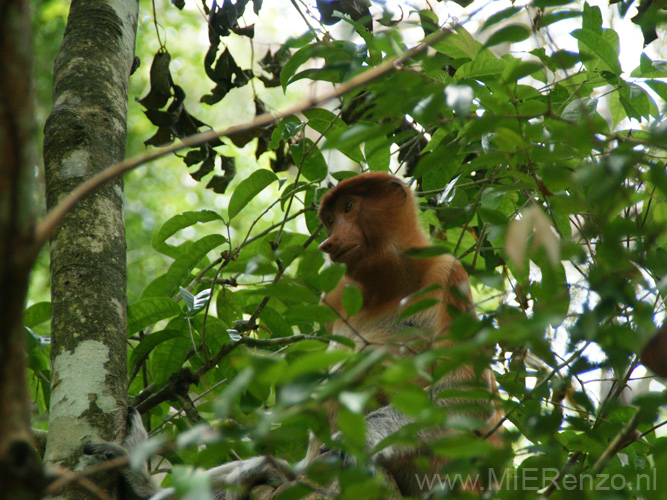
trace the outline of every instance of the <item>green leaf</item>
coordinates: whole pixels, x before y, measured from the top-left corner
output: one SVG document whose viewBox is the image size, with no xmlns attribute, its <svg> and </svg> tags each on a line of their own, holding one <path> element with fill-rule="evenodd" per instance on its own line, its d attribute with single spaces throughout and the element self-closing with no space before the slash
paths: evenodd
<svg viewBox="0 0 667 500">
<path fill-rule="evenodd" d="M 332 263 L 332 265 L 324 269 L 320 273 L 320 288 L 325 292 L 329 292 L 334 289 L 343 276 L 345 272 L 345 266 L 341 264 Z"/>
<path fill-rule="evenodd" d="M 189 313 L 194 309 L 195 299 L 194 295 L 186 289 L 180 286 L 179 285 L 179 290 L 181 298 L 185 304 Z"/>
<path fill-rule="evenodd" d="M 279 373 L 279 381 L 288 381 L 305 374 L 318 373 L 322 373 L 342 360 L 349 358 L 351 354 L 341 349 L 335 349 L 333 350 L 325 350 L 306 353 L 296 359 L 285 369 Z"/>
<path fill-rule="evenodd" d="M 485 30 L 485 29 L 513 16 L 519 12 L 524 9 L 521 7 L 509 7 L 489 16 L 482 26 L 481 31 Z"/>
<path fill-rule="evenodd" d="M 401 309 L 399 316 L 399 320 L 405 319 L 418 313 L 429 309 L 439 304 L 441 301 L 435 298 L 429 297 L 420 300 L 416 302 L 411 303 L 405 307 Z"/>
<path fill-rule="evenodd" d="M 419 14 L 420 22 L 423 31 L 427 34 L 431 34 L 439 29 L 439 20 L 437 15 L 433 11 L 427 10 L 421 10 L 417 13 Z"/>
<path fill-rule="evenodd" d="M 127 334 L 129 336 L 161 320 L 180 315 L 181 311 L 180 307 L 171 299 L 164 297 L 155 297 L 153 298 L 143 299 L 129 305 L 127 311 Z"/>
<path fill-rule="evenodd" d="M 152 333 L 144 338 L 133 350 L 128 364 L 132 367 L 136 365 L 143 357 L 148 355 L 156 346 L 168 340 L 176 338 L 183 337 L 183 333 L 176 330 L 164 330 Z"/>
<path fill-rule="evenodd" d="M 466 78 L 475 78 L 487 76 L 492 76 L 501 74 L 507 65 L 506 61 L 499 59 L 488 49 L 483 49 L 473 61 L 465 63 L 459 67 L 454 77 L 461 79 Z"/>
<path fill-rule="evenodd" d="M 623 105 L 628 113 L 628 116 L 641 121 L 641 118 L 649 119 L 650 107 L 650 99 L 647 93 L 638 85 L 631 84 L 621 90 L 621 98 Z"/>
<path fill-rule="evenodd" d="M 207 347 L 211 353 L 217 353 L 222 347 L 222 346 L 230 344 L 229 326 L 222 320 L 210 314 L 207 316 L 201 315 L 197 316 L 191 320 L 192 324 L 196 330 L 200 334 L 205 331 L 205 338 Z"/>
<path fill-rule="evenodd" d="M 216 306 L 217 314 L 220 319 L 228 324 L 231 324 L 235 321 L 241 319 L 243 311 L 242 310 L 242 305 L 240 302 L 238 293 L 232 291 L 226 287 L 217 293 Z"/>
<path fill-rule="evenodd" d="M 206 255 L 209 252 L 226 242 L 226 238 L 218 234 L 210 234 L 193 243 L 189 242 L 183 246 L 183 250 L 170 266 L 164 281 L 164 293 L 171 297 L 177 292 L 179 286 L 183 285 L 197 265 Z"/>
<path fill-rule="evenodd" d="M 346 285 L 343 291 L 342 299 L 342 303 L 348 316 L 351 317 L 358 313 L 361 309 L 363 305 L 363 297 L 360 290 L 357 286 L 353 285 Z"/>
<path fill-rule="evenodd" d="M 224 391 L 215 404 L 214 409 L 214 413 L 216 417 L 223 420 L 227 418 L 232 411 L 238 399 L 255 377 L 255 372 L 253 368 L 248 366 L 236 375 L 227 385 Z"/>
<path fill-rule="evenodd" d="M 220 434 L 206 423 L 201 422 L 182 432 L 176 439 L 176 445 L 177 449 L 182 449 L 203 444 L 212 444 L 219 441 L 221 438 Z M 202 499 L 205 497 L 196 496 L 194 498 Z M 190 469 L 189 473 L 192 473 L 191 467 Z M 206 476 L 207 475 L 205 471 L 202 470 Z"/>
<path fill-rule="evenodd" d="M 615 75 L 619 76 L 622 72 L 617 52 L 603 36 L 589 29 L 580 29 L 572 32 L 571 35 L 576 39 L 601 61 L 602 65 L 600 69 L 609 71 Z M 580 49 L 581 52 L 581 44 Z"/>
<path fill-rule="evenodd" d="M 327 141 L 323 147 L 324 150 L 335 148 L 342 152 L 348 151 L 364 142 L 382 137 L 386 137 L 385 132 L 382 127 L 376 124 L 358 123 L 349 127 L 333 130 L 326 134 Z"/>
<path fill-rule="evenodd" d="M 326 134 L 326 141 L 322 147 L 323 150 L 336 149 L 343 153 L 347 156 L 356 161 L 355 158 L 362 162 L 364 161 L 364 157 L 359 146 L 362 143 L 377 137 L 379 132 L 378 127 L 362 123 L 358 123 L 351 126 L 332 130 Z"/>
<path fill-rule="evenodd" d="M 322 252 L 317 249 L 310 248 L 305 251 L 299 263 L 298 268 L 297 275 L 303 279 L 313 277 L 317 275 L 317 273 L 324 263 L 325 259 Z"/>
<path fill-rule="evenodd" d="M 310 59 L 310 58 L 315 56 L 317 49 L 317 44 L 309 44 L 295 52 L 294 54 L 281 70 L 280 77 L 281 84 L 284 92 L 289 83 L 290 79 L 296 72 L 299 67 Z"/>
<path fill-rule="evenodd" d="M 582 23 L 582 27 L 585 29 L 590 30 L 598 34 L 602 34 L 602 17 L 600 8 L 596 6 L 591 6 L 587 3 L 584 3 L 583 8 Z"/>
<path fill-rule="evenodd" d="M 502 79 L 506 82 L 515 82 L 527 76 L 534 74 L 543 68 L 542 64 L 532 61 L 522 61 L 514 59 L 510 62 L 502 73 Z"/>
<path fill-rule="evenodd" d="M 264 189 L 272 183 L 278 180 L 276 174 L 269 170 L 265 169 L 258 169 L 247 178 L 243 180 L 235 190 L 230 200 L 228 210 L 228 215 L 230 219 L 237 215 L 248 203 Z"/>
<path fill-rule="evenodd" d="M 40 324 L 50 320 L 51 316 L 51 302 L 38 302 L 27 308 L 23 315 L 23 321 L 25 326 L 29 328 L 34 328 Z"/>
<path fill-rule="evenodd" d="M 281 261 L 283 266 L 287 267 L 289 265 L 303 254 L 305 251 L 304 247 L 300 244 L 296 244 L 284 245 L 276 251 L 276 255 Z"/>
<path fill-rule="evenodd" d="M 341 433 L 343 445 L 354 453 L 358 454 L 364 452 L 366 441 L 365 435 L 366 423 L 363 413 L 359 412 L 352 413 L 345 406 L 341 406 L 337 415 L 336 426 Z M 340 397 L 349 397 L 346 393 L 342 393 Z"/>
<path fill-rule="evenodd" d="M 307 305 L 302 305 L 290 306 L 284 314 L 287 322 L 292 325 L 297 325 L 306 322 L 314 323 L 315 322 L 322 324 L 332 322 L 338 319 L 339 317 L 329 306 L 318 304 L 311 304 Z"/>
<path fill-rule="evenodd" d="M 365 54 L 365 47 L 359 47 L 354 43 L 347 41 L 336 41 L 311 44 L 299 49 L 285 65 L 281 72 L 280 79 L 284 91 L 289 84 L 298 79 L 304 77 L 303 74 L 311 70 L 304 71 L 300 77 L 293 77 L 300 66 L 307 62 L 310 58 L 321 58 L 326 60 L 326 66 L 323 71 L 329 71 L 332 67 L 336 67 L 332 74 L 340 75 L 347 72 L 360 64 Z"/>
<path fill-rule="evenodd" d="M 154 297 L 163 297 L 168 294 L 166 293 L 167 287 L 166 285 L 167 281 L 167 275 L 166 273 L 159 276 L 150 282 L 143 290 L 140 298 L 142 299 Z"/>
<path fill-rule="evenodd" d="M 667 101 L 667 83 L 657 80 L 650 80 L 645 82 L 661 99 Z"/>
<path fill-rule="evenodd" d="M 570 19 L 583 16 L 582 15 L 581 11 L 575 10 L 560 10 L 549 13 L 545 13 L 537 19 L 536 28 L 545 28 L 553 24 L 563 20 Z"/>
<path fill-rule="evenodd" d="M 583 99 L 574 99 L 570 101 L 563 111 L 561 115 L 564 119 L 574 122 L 578 122 L 582 115 L 582 113 L 589 115 L 596 111 L 597 101 L 596 99 L 581 98 Z"/>
<path fill-rule="evenodd" d="M 488 441 L 473 437 L 469 434 L 454 434 L 446 437 L 438 441 L 432 448 L 438 455 L 454 459 L 466 458 L 471 459 L 484 456 L 493 452 L 493 446 Z"/>
<path fill-rule="evenodd" d="M 325 178 L 328 172 L 328 167 L 324 158 L 320 150 L 311 139 L 305 138 L 297 144 L 291 144 L 290 149 L 295 165 L 298 167 L 302 165 L 302 172 L 305 178 L 311 181 Z M 302 156 L 306 154 L 305 158 Z"/>
<path fill-rule="evenodd" d="M 653 101 L 645 90 L 637 85 L 623 83 L 620 90 L 611 95 L 609 107 L 614 126 L 618 125 L 619 122 L 626 118 L 635 119 L 639 121 L 643 118 L 648 118 L 651 112 Z"/>
<path fill-rule="evenodd" d="M 485 44 L 485 47 L 489 47 L 503 43 L 515 43 L 523 41 L 530 37 L 531 31 L 523 25 L 510 25 L 502 28 L 492 34 Z"/>
<path fill-rule="evenodd" d="M 579 54 L 571 52 L 564 50 L 560 50 L 554 52 L 549 58 L 549 62 L 553 68 L 563 69 L 567 69 L 572 67 L 581 61 L 581 58 Z"/>
<path fill-rule="evenodd" d="M 533 0 L 532 4 L 535 8 L 544 9 L 548 7 L 555 7 L 570 4 L 574 0 Z"/>
<path fill-rule="evenodd" d="M 349 64 L 337 64 L 339 65 L 332 64 L 322 68 L 313 68 L 302 71 L 293 76 L 289 83 L 293 83 L 300 80 L 307 79 L 315 81 L 324 81 L 334 83 L 341 83 L 343 80 L 347 69 L 349 69 Z"/>
<path fill-rule="evenodd" d="M 249 295 L 262 295 L 275 298 L 282 301 L 287 304 L 292 303 L 308 303 L 317 301 L 318 297 L 312 289 L 296 281 L 282 280 L 281 282 L 269 284 L 263 287 L 259 287 L 248 291 Z"/>
<path fill-rule="evenodd" d="M 458 157 L 459 147 L 457 144 L 443 142 L 433 149 L 433 154 L 425 154 L 421 156 L 414 172 L 414 176 L 418 178 L 422 177 L 431 171 L 436 171 L 440 176 L 445 178 L 447 182 L 451 181 L 455 176 L 456 171 L 460 165 L 460 158 Z M 438 188 L 430 185 L 425 185 L 423 189 L 436 189 Z"/>
<path fill-rule="evenodd" d="M 308 125 L 314 130 L 327 137 L 330 132 L 338 130 L 341 131 L 349 128 L 344 122 L 330 111 L 319 108 L 314 108 L 303 112 L 308 120 Z M 337 146 L 341 152 L 354 161 L 359 163 L 364 161 L 364 157 L 358 144 L 342 145 L 338 144 Z"/>
<path fill-rule="evenodd" d="M 185 338 L 174 338 L 165 341 L 156 346 L 151 357 L 151 370 L 154 380 L 158 387 L 166 383 L 170 376 L 180 370 L 185 362 L 188 352 L 192 347 L 190 340 Z"/>
<path fill-rule="evenodd" d="M 635 78 L 667 78 L 667 63 L 664 61 L 653 61 L 643 52 L 640 57 L 640 66 L 636 68 L 632 71 L 631 76 Z"/>
<path fill-rule="evenodd" d="M 455 59 L 462 59 L 464 58 L 472 60 L 476 58 L 480 45 L 469 32 L 462 27 L 458 26 L 455 33 L 451 33 L 441 40 L 432 46 L 437 51 Z"/>
<path fill-rule="evenodd" d="M 300 120 L 300 119 L 294 116 L 288 116 L 280 121 L 276 126 L 272 133 L 269 145 L 269 149 L 274 150 L 280 146 L 280 141 L 287 141 L 294 136 L 301 133 L 306 124 Z"/>
<path fill-rule="evenodd" d="M 511 152 L 528 147 L 523 137 L 513 130 L 506 127 L 498 127 L 493 139 L 499 148 L 504 151 L 509 151 Z"/>
<path fill-rule="evenodd" d="M 179 214 L 173 217 L 164 223 L 158 232 L 154 236 L 151 243 L 153 248 L 157 248 L 171 236 L 180 230 L 198 223 L 203 223 L 218 220 L 222 220 L 222 217 L 216 212 L 209 210 L 203 210 L 201 211 L 190 211 Z"/>
<path fill-rule="evenodd" d="M 391 404 L 398 410 L 410 416 L 419 417 L 421 412 L 422 412 L 434 403 L 430 399 L 428 392 L 415 385 L 410 385 L 402 388 L 391 396 Z"/>
<path fill-rule="evenodd" d="M 303 112 L 308 121 L 308 126 L 323 135 L 329 128 L 343 128 L 347 126 L 337 115 L 328 110 L 320 108 L 313 108 Z"/>
<path fill-rule="evenodd" d="M 390 143 L 386 137 L 375 137 L 367 140 L 364 146 L 364 151 L 367 163 L 371 171 L 379 171 L 384 172 L 388 171 L 390 163 Z"/>
<path fill-rule="evenodd" d="M 292 329 L 286 320 L 285 316 L 274 309 L 270 307 L 265 307 L 260 314 L 260 318 L 264 326 L 268 329 L 271 334 L 271 337 L 284 337 L 291 336 L 293 333 Z"/>
</svg>

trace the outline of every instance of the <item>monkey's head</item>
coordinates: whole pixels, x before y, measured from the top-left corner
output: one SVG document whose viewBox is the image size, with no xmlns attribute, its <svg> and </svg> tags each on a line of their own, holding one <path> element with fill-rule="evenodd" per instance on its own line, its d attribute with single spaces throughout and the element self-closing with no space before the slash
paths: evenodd
<svg viewBox="0 0 667 500">
<path fill-rule="evenodd" d="M 394 256 L 409 248 L 428 245 L 428 238 L 418 223 L 416 202 L 411 192 L 400 179 L 385 173 L 373 172 L 359 175 L 342 181 L 322 198 L 318 215 L 327 230 L 327 239 L 318 247 L 330 256 L 333 261 L 347 264 L 349 273 L 359 263 L 367 259 L 377 259 L 379 253 L 390 254 Z"/>
</svg>

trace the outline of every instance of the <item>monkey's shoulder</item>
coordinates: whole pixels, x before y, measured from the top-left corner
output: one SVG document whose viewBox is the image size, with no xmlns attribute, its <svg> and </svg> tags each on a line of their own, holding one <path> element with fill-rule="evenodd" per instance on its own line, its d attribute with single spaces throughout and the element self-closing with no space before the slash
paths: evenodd
<svg viewBox="0 0 667 500">
<path fill-rule="evenodd" d="M 460 261 L 454 256 L 450 254 L 445 254 L 429 260 L 428 266 L 425 275 L 425 279 L 432 282 L 447 281 L 445 282 L 456 281 L 468 278 L 468 275 Z"/>
<path fill-rule="evenodd" d="M 452 255 L 446 254 L 430 260 L 428 266 L 423 273 L 420 288 L 423 289 L 434 286 L 438 287 L 444 292 L 446 297 L 451 291 L 453 287 L 458 289 L 463 296 L 469 296 L 469 278 L 467 273 L 461 262 Z"/>
</svg>

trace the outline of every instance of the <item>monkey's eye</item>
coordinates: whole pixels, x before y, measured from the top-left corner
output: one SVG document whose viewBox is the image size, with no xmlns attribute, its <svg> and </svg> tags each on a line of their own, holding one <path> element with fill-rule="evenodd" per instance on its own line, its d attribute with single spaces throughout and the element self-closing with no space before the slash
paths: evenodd
<svg viewBox="0 0 667 500">
<path fill-rule="evenodd" d="M 344 211 L 346 213 L 347 213 L 351 210 L 353 206 L 353 202 L 349 201 L 345 204 Z"/>
<path fill-rule="evenodd" d="M 333 220 L 332 218 L 327 218 L 325 222 L 325 224 L 327 227 L 331 227 L 332 226 L 334 221 Z"/>
</svg>

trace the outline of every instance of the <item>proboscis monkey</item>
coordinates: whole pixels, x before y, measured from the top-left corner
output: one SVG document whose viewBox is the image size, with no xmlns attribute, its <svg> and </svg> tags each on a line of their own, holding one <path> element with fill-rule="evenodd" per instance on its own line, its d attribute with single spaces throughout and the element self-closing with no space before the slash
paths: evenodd
<svg viewBox="0 0 667 500">
<path fill-rule="evenodd" d="M 359 350 L 381 347 L 400 357 L 449 345 L 448 328 L 455 314 L 473 313 L 468 277 L 460 262 L 450 255 L 422 258 L 410 256 L 418 249 L 432 246 L 430 240 L 419 221 L 416 201 L 411 191 L 396 177 L 375 171 L 344 180 L 322 198 L 319 216 L 327 231 L 327 238 L 319 247 L 335 262 L 346 264 L 347 268 L 345 275 L 336 288 L 325 297 L 324 302 L 336 310 L 340 318 L 330 326 L 331 334 L 349 337 Z M 462 366 L 432 383 L 417 381 L 441 404 L 485 422 L 490 430 L 502 416 L 491 397 L 496 391 L 495 379 L 489 368 L 478 377 L 471 366 Z M 391 446 L 380 451 L 375 458 L 394 479 L 402 494 L 416 496 L 422 493 L 415 475 L 417 470 L 409 464 L 421 450 L 399 448 Z M 367 441 L 369 449 L 413 420 L 387 404 L 367 415 Z M 463 389 L 481 386 L 489 390 L 489 399 L 460 411 L 461 401 L 438 398 L 441 392 L 448 389 Z M 348 284 L 358 286 L 363 296 L 363 308 L 351 318 L 347 318 L 342 302 L 343 291 Z M 406 302 L 422 300 L 426 297 L 438 299 L 436 305 L 404 319 L 398 318 Z M 432 440 L 451 432 L 442 427 L 423 434 L 424 440 Z M 437 473 L 444 461 L 432 459 L 432 473 Z M 406 328 L 420 333 L 409 338 L 400 333 Z M 501 437 L 495 432 L 489 439 L 499 446 Z M 428 294 L 410 298 L 415 293 L 427 289 L 432 289 Z"/>
</svg>

